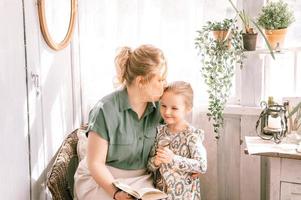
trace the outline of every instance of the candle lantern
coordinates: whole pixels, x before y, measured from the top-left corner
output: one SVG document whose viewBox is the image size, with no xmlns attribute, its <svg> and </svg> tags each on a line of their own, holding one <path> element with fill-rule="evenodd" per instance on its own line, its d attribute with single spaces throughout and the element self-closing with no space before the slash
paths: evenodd
<svg viewBox="0 0 301 200">
<path fill-rule="evenodd" d="M 284 104 L 282 105 L 274 103 L 272 104 L 267 104 L 266 102 L 262 102 L 261 105 L 263 109 L 256 124 L 256 131 L 259 137 L 260 137 L 265 140 L 269 140 L 274 139 L 275 143 L 280 143 L 283 137 L 285 137 L 287 132 L 287 109 L 288 102 L 284 102 Z"/>
</svg>

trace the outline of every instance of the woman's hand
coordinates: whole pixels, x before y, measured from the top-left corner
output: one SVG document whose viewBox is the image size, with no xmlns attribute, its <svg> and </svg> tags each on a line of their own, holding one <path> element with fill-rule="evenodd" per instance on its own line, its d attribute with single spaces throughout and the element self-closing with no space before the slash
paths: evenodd
<svg viewBox="0 0 301 200">
<path fill-rule="evenodd" d="M 134 200 L 134 198 L 129 194 L 123 191 L 120 191 L 116 194 L 115 199 L 118 200 Z"/>
<path fill-rule="evenodd" d="M 157 162 L 163 163 L 167 164 L 172 162 L 174 155 L 174 153 L 167 147 L 163 147 L 165 148 L 159 148 L 157 149 L 156 160 L 158 160 Z"/>
</svg>

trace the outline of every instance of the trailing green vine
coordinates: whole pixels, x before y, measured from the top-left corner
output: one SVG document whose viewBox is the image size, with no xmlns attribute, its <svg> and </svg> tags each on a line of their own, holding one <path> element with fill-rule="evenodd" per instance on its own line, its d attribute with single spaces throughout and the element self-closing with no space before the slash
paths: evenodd
<svg viewBox="0 0 301 200">
<path fill-rule="evenodd" d="M 202 58 L 202 62 L 201 73 L 206 85 L 208 86 L 209 104 L 207 116 L 213 120 L 213 127 L 216 138 L 219 138 L 221 129 L 224 123 L 224 117 L 223 112 L 229 96 L 232 85 L 232 81 L 236 64 L 239 63 L 242 67 L 243 52 L 242 33 L 236 24 L 236 20 L 230 19 L 229 32 L 224 40 L 217 40 L 212 37 L 212 27 L 223 22 L 228 23 L 229 19 L 226 19 L 222 22 L 209 22 L 199 31 L 197 31 L 198 35 L 195 40 L 195 46 Z"/>
</svg>

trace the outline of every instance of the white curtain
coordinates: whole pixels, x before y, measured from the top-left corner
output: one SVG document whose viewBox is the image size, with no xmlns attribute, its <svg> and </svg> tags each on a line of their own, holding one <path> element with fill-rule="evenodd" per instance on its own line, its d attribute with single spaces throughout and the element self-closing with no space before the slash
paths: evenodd
<svg viewBox="0 0 301 200">
<path fill-rule="evenodd" d="M 204 8 L 205 2 L 200 0 L 107 0 L 103 1 L 97 0 L 79 1 L 79 25 L 80 51 L 82 82 L 82 92 L 83 114 L 86 121 L 89 109 L 103 96 L 114 90 L 113 83 L 115 75 L 114 60 L 117 48 L 123 46 L 129 46 L 134 48 L 142 44 L 152 44 L 162 49 L 164 52 L 168 62 L 168 81 L 179 80 L 189 81 L 193 86 L 196 91 L 200 90 L 202 83 L 199 72 L 200 64 L 194 44 L 194 39 L 196 35 L 196 30 L 202 27 Z M 200 92 L 201 96 L 205 99 L 205 90 Z"/>
<path fill-rule="evenodd" d="M 206 20 L 221 20 L 226 17 L 234 17 L 235 13 L 227 0 L 93 0 L 85 1 L 81 0 L 78 5 L 79 11 L 79 31 L 82 98 L 84 120 L 86 120 L 87 114 L 90 108 L 103 96 L 114 90 L 113 84 L 115 75 L 114 60 L 117 48 L 123 46 L 129 46 L 133 48 L 146 43 L 155 45 L 163 50 L 168 60 L 169 72 L 167 81 L 182 80 L 189 81 L 193 86 L 195 93 L 195 104 L 197 108 L 199 104 L 206 104 L 207 98 L 206 88 L 203 83 L 200 72 L 200 59 L 194 46 L 194 39 L 196 36 L 196 30 L 200 29 Z M 296 94 L 296 91 L 301 88 L 300 80 L 300 75 L 295 75 L 294 81 L 290 80 L 293 73 L 300 72 L 300 63 L 298 69 L 293 66 L 284 70 L 280 69 L 276 72 L 272 65 L 281 65 L 287 61 L 281 61 L 281 55 L 277 57 L 279 62 L 267 61 L 264 63 L 268 65 L 264 79 L 265 83 L 265 95 L 275 95 L 273 91 L 283 94 L 288 95 Z M 296 21 L 290 29 L 287 39 L 287 46 L 300 45 L 301 40 L 300 35 L 301 17 L 301 1 L 295 0 L 286 0 L 295 11 Z M 246 5 L 250 5 L 248 9 L 253 13 L 258 13 L 258 4 L 264 4 L 265 1 L 256 2 L 257 7 L 253 5 L 253 0 L 232 0 L 241 8 L 242 2 Z M 239 83 L 239 76 L 234 83 L 232 94 L 234 101 L 230 101 L 230 103 L 238 102 L 240 89 L 238 88 L 243 88 L 243 83 Z M 297 61 L 301 58 L 288 55 L 282 58 L 288 57 L 289 61 L 292 65 L 298 65 Z M 272 86 L 281 83 L 284 85 L 281 90 Z M 238 77 L 240 73 L 238 67 L 237 72 Z M 282 75 L 280 80 L 277 74 Z M 288 69 L 295 70 L 289 72 Z"/>
</svg>

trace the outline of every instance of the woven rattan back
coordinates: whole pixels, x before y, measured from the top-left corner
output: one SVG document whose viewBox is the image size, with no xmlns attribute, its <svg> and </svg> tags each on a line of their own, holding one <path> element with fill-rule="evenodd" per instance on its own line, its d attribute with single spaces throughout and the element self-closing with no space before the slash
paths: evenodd
<svg viewBox="0 0 301 200">
<path fill-rule="evenodd" d="M 58 152 L 55 160 L 51 169 L 48 173 L 47 181 L 47 185 L 52 195 L 53 200 L 73 200 L 73 177 L 76 169 L 78 165 L 77 146 L 78 140 L 77 133 L 77 129 L 67 136 L 60 148 Z"/>
</svg>

